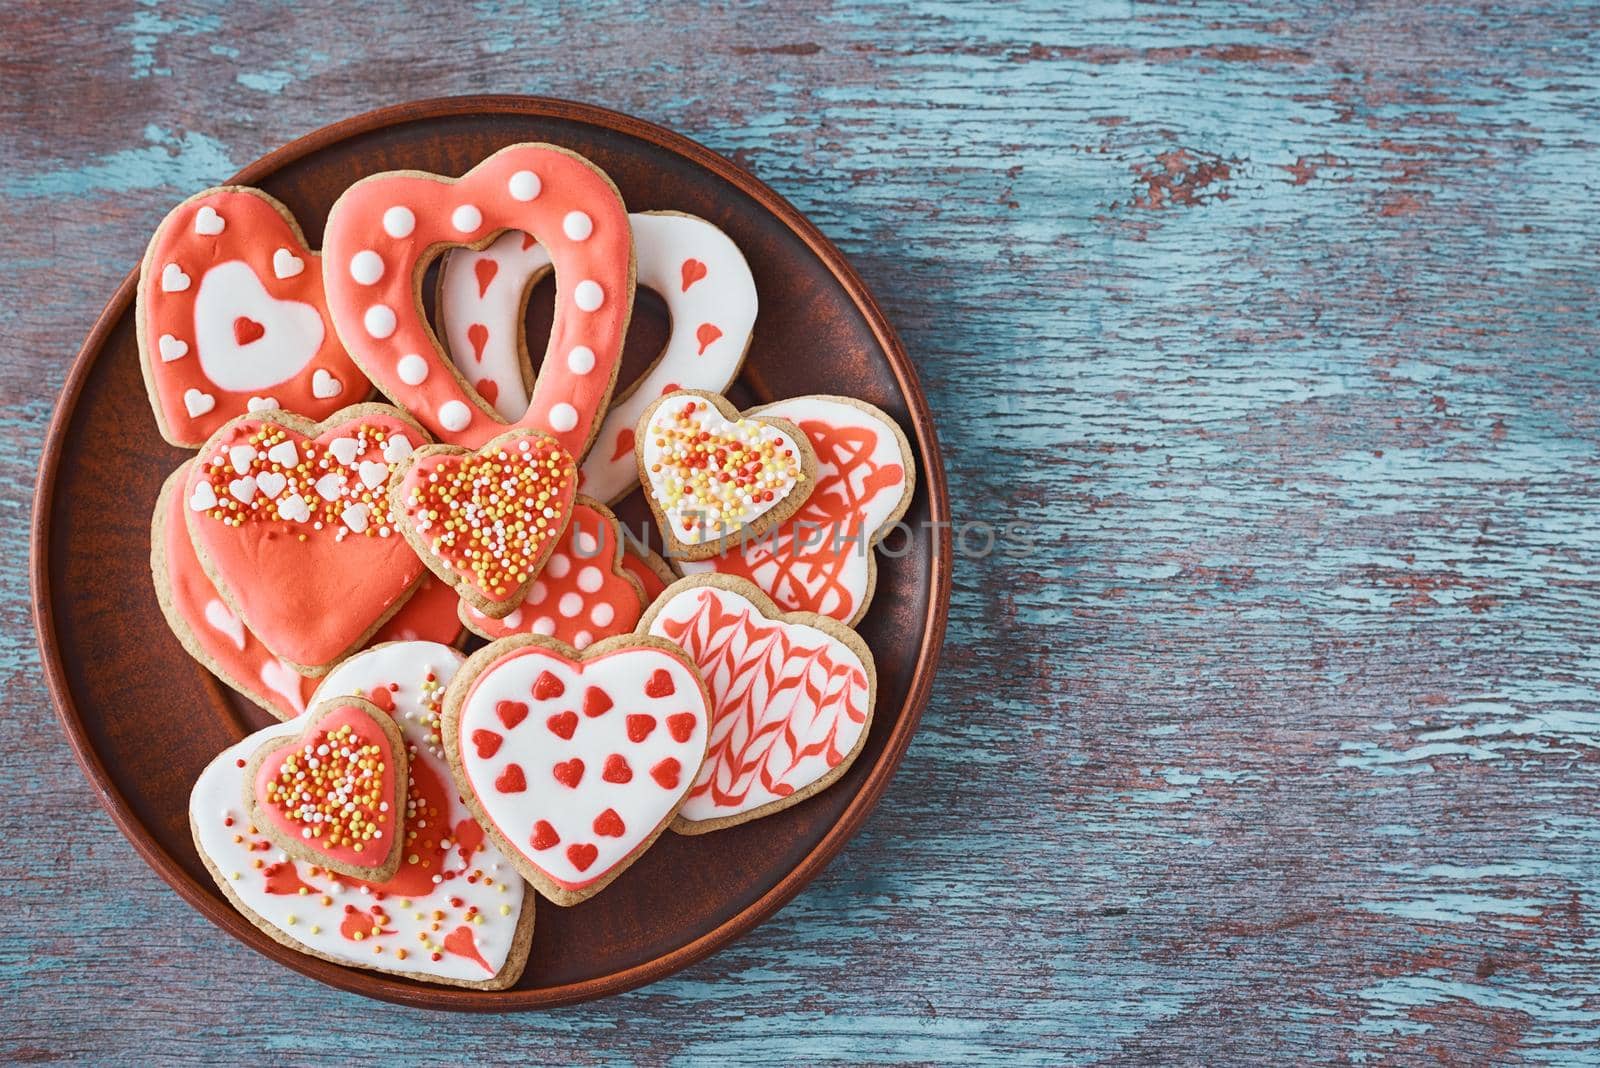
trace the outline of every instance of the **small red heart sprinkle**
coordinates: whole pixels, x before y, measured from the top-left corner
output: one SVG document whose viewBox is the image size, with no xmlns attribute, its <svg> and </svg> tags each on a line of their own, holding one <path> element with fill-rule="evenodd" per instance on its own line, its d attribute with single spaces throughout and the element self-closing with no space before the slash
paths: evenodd
<svg viewBox="0 0 1600 1068">
<path fill-rule="evenodd" d="M 689 258 L 684 261 L 681 267 L 682 291 L 686 292 L 693 284 L 706 276 L 707 268 L 703 262 L 693 258 Z"/>
<path fill-rule="evenodd" d="M 675 691 L 675 685 L 670 673 L 665 668 L 658 668 L 648 681 L 645 687 L 646 695 L 653 698 L 659 698 L 672 695 Z"/>
<path fill-rule="evenodd" d="M 502 700 L 497 702 L 495 710 L 498 717 L 508 730 L 512 729 L 525 719 L 529 711 L 527 703 Z"/>
<path fill-rule="evenodd" d="M 655 717 L 647 714 L 629 714 L 626 720 L 627 735 L 631 741 L 636 743 L 644 741 L 655 728 L 657 724 Z"/>
<path fill-rule="evenodd" d="M 583 776 L 585 769 L 583 761 L 579 758 L 574 758 L 569 761 L 558 763 L 553 767 L 553 775 L 556 780 L 564 785 L 575 789 L 579 784 Z"/>
<path fill-rule="evenodd" d="M 674 740 L 680 743 L 687 742 L 693 732 L 696 722 L 695 715 L 686 712 L 667 716 L 667 723 L 669 731 Z"/>
<path fill-rule="evenodd" d="M 620 784 L 624 784 L 632 780 L 633 773 L 625 758 L 619 754 L 612 754 L 607 758 L 602 776 L 605 781 Z"/>
<path fill-rule="evenodd" d="M 481 729 L 472 731 L 471 740 L 476 747 L 479 758 L 487 759 L 493 756 L 499 749 L 503 740 L 501 735 L 492 731 Z"/>
<path fill-rule="evenodd" d="M 612 708 L 614 704 L 611 698 L 600 688 L 591 686 L 586 692 L 584 699 L 583 710 L 586 716 L 592 718 L 598 717 Z"/>
<path fill-rule="evenodd" d="M 579 720 L 575 712 L 568 711 L 550 716 L 547 720 L 547 727 L 555 734 L 565 740 L 571 740 Z"/>
<path fill-rule="evenodd" d="M 520 765 L 513 763 L 508 765 L 501 774 L 495 780 L 495 788 L 502 793 L 514 793 L 523 792 L 526 788 L 526 780 Z"/>
<path fill-rule="evenodd" d="M 559 836 L 551 824 L 547 821 L 542 819 L 537 821 L 534 827 L 534 832 L 530 840 L 534 850 L 544 850 L 559 844 L 560 840 Z"/>
<path fill-rule="evenodd" d="M 483 351 L 488 339 L 488 330 L 486 326 L 480 323 L 472 323 L 467 330 L 467 338 L 473 349 L 475 362 L 481 363 Z"/>
<path fill-rule="evenodd" d="M 373 688 L 367 697 L 370 701 L 386 712 L 391 713 L 395 711 L 395 705 L 391 691 L 385 686 L 379 686 Z"/>
<path fill-rule="evenodd" d="M 476 261 L 474 267 L 475 276 L 478 283 L 480 294 L 480 299 L 485 295 L 486 291 L 499 269 L 498 262 L 490 258 L 484 258 Z"/>
<path fill-rule="evenodd" d="M 696 338 L 699 344 L 697 355 L 703 355 L 706 349 L 722 336 L 722 330 L 710 323 L 704 323 L 697 329 Z"/>
<path fill-rule="evenodd" d="M 263 337 L 265 333 L 265 327 L 260 323 L 245 316 L 238 316 L 233 323 L 233 330 L 236 342 L 241 347 L 252 343 Z"/>
<path fill-rule="evenodd" d="M 681 770 L 681 763 L 675 758 L 667 757 L 652 768 L 650 773 L 655 780 L 662 788 L 670 790 L 674 789 L 679 785 Z"/>
<path fill-rule="evenodd" d="M 536 700 L 545 700 L 561 696 L 565 691 L 565 686 L 558 678 L 548 671 L 543 671 L 536 680 L 531 691 Z"/>
<path fill-rule="evenodd" d="M 593 821 L 593 830 L 597 835 L 609 837 L 622 837 L 626 829 L 623 821 L 618 813 L 614 809 L 608 808 Z"/>
<path fill-rule="evenodd" d="M 574 868 L 581 872 L 585 870 L 594 863 L 598 855 L 598 848 L 592 844 L 576 844 L 568 846 L 567 855 Z"/>
</svg>

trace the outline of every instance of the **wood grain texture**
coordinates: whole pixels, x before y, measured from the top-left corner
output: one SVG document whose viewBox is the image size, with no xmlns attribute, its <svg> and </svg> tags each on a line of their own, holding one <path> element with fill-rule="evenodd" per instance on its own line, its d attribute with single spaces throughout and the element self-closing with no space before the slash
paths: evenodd
<svg viewBox="0 0 1600 1068">
<path fill-rule="evenodd" d="M 0 1060 L 459 1057 L 660 1063 L 1194 1060 L 1571 1061 L 1600 1057 L 1600 665 L 1591 649 L 1600 607 L 1597 483 L 1600 44 L 1594 3 L 1285 3 L 1268 12 L 1237 4 L 880 4 L 654 11 L 628 4 L 312 9 L 155 3 L 64 6 L 7 2 L 0 74 L 0 257 L 31 295 L 3 303 L 0 496 L 14 520 L 0 535 L 6 748 L 0 964 L 8 1020 Z M 39 441 L 68 359 L 167 207 L 267 150 L 329 121 L 399 99 L 487 90 L 587 98 L 665 124 L 739 160 L 794 202 L 851 256 L 917 359 L 939 423 L 958 512 L 1014 528 L 995 555 L 960 563 L 942 678 L 903 769 L 864 832 L 805 894 L 742 942 L 674 979 L 607 1002 L 510 1019 L 450 1017 L 373 1005 L 291 975 L 219 934 L 146 871 L 92 798 L 48 709 L 25 603 L 26 517 Z"/>
</svg>

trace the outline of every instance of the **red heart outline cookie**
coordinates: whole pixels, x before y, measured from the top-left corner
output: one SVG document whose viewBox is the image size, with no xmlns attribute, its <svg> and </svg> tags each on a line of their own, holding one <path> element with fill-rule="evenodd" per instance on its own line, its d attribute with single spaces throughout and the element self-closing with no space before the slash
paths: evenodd
<svg viewBox="0 0 1600 1068">
<path fill-rule="evenodd" d="M 136 334 L 147 391 L 162 437 L 175 446 L 197 448 L 231 417 L 278 407 L 319 420 L 370 395 L 370 385 L 340 343 L 327 310 L 319 255 L 308 248 L 294 215 L 273 197 L 248 187 L 216 187 L 189 198 L 172 210 L 158 227 L 147 248 L 136 293 Z"/>
<path fill-rule="evenodd" d="M 640 624 L 639 630 L 674 642 L 694 659 L 715 705 L 707 758 L 672 828 L 682 834 L 701 834 L 772 815 L 816 794 L 838 780 L 856 760 L 869 734 L 876 691 L 876 669 L 870 650 L 855 632 L 826 616 L 813 613 L 784 613 L 748 581 L 726 576 L 708 575 L 680 580 L 659 597 Z"/>
<path fill-rule="evenodd" d="M 444 441 L 475 449 L 508 427 L 442 351 L 424 315 L 420 291 L 422 275 L 434 254 L 451 245 L 483 248 L 506 229 L 527 232 L 550 252 L 557 273 L 553 329 L 527 411 L 513 426 L 549 432 L 577 459 L 584 457 L 613 390 L 634 296 L 633 244 L 626 211 L 616 187 L 602 171 L 571 151 L 547 144 L 518 144 L 499 150 L 458 179 L 415 171 L 385 172 L 360 180 L 342 194 L 329 213 L 324 240 L 324 272 L 330 310 L 339 335 L 370 379 Z"/>
<path fill-rule="evenodd" d="M 636 432 L 635 452 L 638 475 L 670 556 L 676 559 L 704 559 L 757 537 L 795 513 L 810 495 L 815 484 L 816 458 L 804 433 L 783 419 L 742 414 L 723 396 L 689 389 L 665 394 L 643 410 Z"/>
<path fill-rule="evenodd" d="M 875 591 L 877 565 L 873 549 L 907 511 L 915 488 L 915 467 L 910 445 L 897 423 L 880 409 L 853 398 L 811 394 L 751 409 L 749 414 L 780 417 L 798 425 L 810 441 L 819 463 L 815 489 L 796 514 L 761 538 L 708 559 L 674 561 L 685 575 L 713 571 L 750 579 L 783 610 L 818 612 L 853 626 L 863 617 Z"/>
<path fill-rule="evenodd" d="M 499 620 L 481 614 L 466 601 L 459 601 L 459 620 L 468 630 L 491 641 L 521 633 L 552 637 L 581 651 L 600 640 L 633 631 L 648 603 L 637 578 L 624 566 L 621 528 L 613 512 L 595 500 L 579 495 L 574 502 L 571 521 L 519 607 Z"/>
<path fill-rule="evenodd" d="M 262 745 L 249 760 L 244 778 L 245 806 L 253 825 L 291 856 L 350 877 L 380 882 L 394 877 L 404 856 L 406 805 L 409 776 L 406 746 L 398 726 L 374 702 L 349 695 L 320 702 L 303 717 L 301 733 Z"/>
<path fill-rule="evenodd" d="M 345 409 L 319 424 L 290 413 L 271 411 L 240 417 L 223 426 L 208 442 L 190 468 L 184 488 L 188 532 L 207 576 L 260 641 L 303 674 L 316 676 L 360 646 L 409 599 L 426 569 L 403 538 L 387 524 L 387 484 L 392 470 L 428 436 L 402 413 L 386 405 L 364 404 Z"/>
<path fill-rule="evenodd" d="M 498 436 L 476 451 L 453 445 L 430 445 L 416 450 L 396 470 L 387 499 L 392 520 L 427 567 L 474 607 L 493 617 L 508 615 L 520 604 L 568 525 L 576 495 L 577 467 L 571 455 L 548 434 L 520 428 Z"/>
<path fill-rule="evenodd" d="M 658 638 L 633 635 L 608 639 L 583 652 L 540 636 L 520 635 L 495 642 L 471 657 L 447 689 L 443 717 L 444 750 L 463 795 L 492 839 L 542 895 L 558 905 L 574 905 L 606 887 L 654 842 L 674 817 L 705 757 L 710 701 L 696 669 L 682 649 Z"/>
</svg>

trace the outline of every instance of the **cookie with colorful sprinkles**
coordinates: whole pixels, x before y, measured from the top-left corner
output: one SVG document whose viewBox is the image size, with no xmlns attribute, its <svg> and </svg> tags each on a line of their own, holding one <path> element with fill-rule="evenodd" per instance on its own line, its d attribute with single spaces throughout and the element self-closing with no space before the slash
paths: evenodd
<svg viewBox="0 0 1600 1068">
<path fill-rule="evenodd" d="M 635 458 L 647 501 L 658 522 L 670 557 L 700 560 L 755 539 L 790 516 L 804 504 L 816 483 L 816 456 L 805 434 L 793 423 L 779 418 L 743 415 L 724 396 L 683 389 L 663 395 L 642 412 L 636 432 Z"/>
</svg>

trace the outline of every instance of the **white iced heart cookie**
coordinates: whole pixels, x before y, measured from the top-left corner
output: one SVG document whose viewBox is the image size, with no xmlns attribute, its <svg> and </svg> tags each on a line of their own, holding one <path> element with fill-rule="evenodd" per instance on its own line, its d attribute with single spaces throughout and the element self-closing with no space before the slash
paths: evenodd
<svg viewBox="0 0 1600 1068">
<path fill-rule="evenodd" d="M 523 969 L 532 935 L 533 904 L 511 864 L 487 841 L 457 793 L 439 747 L 439 701 L 462 659 L 454 649 L 431 642 L 398 642 L 375 647 L 344 662 L 323 680 L 311 703 L 360 694 L 390 714 L 400 728 L 410 757 L 408 812 L 425 814 L 407 832 L 407 858 L 392 879 L 374 884 L 336 875 L 280 853 L 250 826 L 242 805 L 246 758 L 265 743 L 301 732 L 305 726 L 295 720 L 268 727 L 224 751 L 203 771 L 191 794 L 190 822 L 197 849 L 227 898 L 262 930 L 282 944 L 328 961 L 450 984 L 498 989 L 514 983 Z"/>
<path fill-rule="evenodd" d="M 581 654 L 559 642 L 535 636 L 516 636 L 493 643 L 475 655 L 450 688 L 444 711 L 444 745 L 458 783 L 486 830 L 543 896 L 560 905 L 575 904 L 604 888 L 649 846 L 672 819 L 704 759 L 710 706 L 698 672 L 682 649 L 656 638 L 628 635 L 597 643 Z"/>
</svg>

